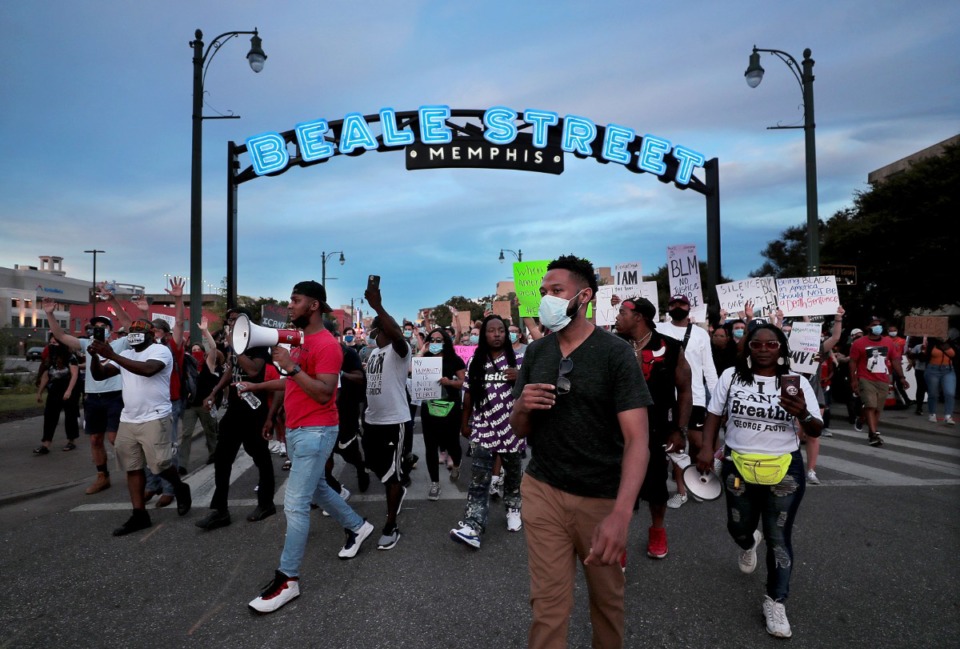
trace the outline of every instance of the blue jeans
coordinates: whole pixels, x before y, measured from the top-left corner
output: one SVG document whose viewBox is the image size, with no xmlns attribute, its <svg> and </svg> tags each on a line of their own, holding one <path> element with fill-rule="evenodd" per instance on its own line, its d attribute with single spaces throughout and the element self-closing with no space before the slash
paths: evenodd
<svg viewBox="0 0 960 649">
<path fill-rule="evenodd" d="M 738 472 L 732 460 L 726 458 L 723 463 L 722 476 L 725 486 L 728 531 L 736 543 L 743 549 L 749 549 L 753 543 L 753 534 L 760 522 L 766 546 L 767 595 L 778 601 L 784 601 L 789 593 L 789 583 L 793 562 L 792 529 L 796 514 L 805 491 L 804 461 L 800 452 L 795 450 L 787 473 L 778 485 L 763 485 L 747 483 Z"/>
<path fill-rule="evenodd" d="M 945 416 L 952 416 L 955 404 L 956 386 L 956 376 L 952 366 L 944 366 L 928 365 L 924 373 L 928 395 L 928 410 L 931 415 L 936 415 L 941 388 L 944 396 Z"/>
<path fill-rule="evenodd" d="M 288 457 L 292 460 L 284 501 L 284 509 L 287 525 L 285 542 L 280 561 L 279 570 L 290 577 L 298 577 L 309 532 L 311 502 L 315 502 L 319 507 L 328 512 L 335 521 L 346 529 L 357 531 L 365 522 L 336 492 L 330 488 L 325 479 L 324 468 L 338 437 L 338 426 L 287 428 L 286 439 Z"/>
<path fill-rule="evenodd" d="M 145 490 L 156 493 L 161 493 L 165 495 L 174 496 L 174 487 L 170 482 L 154 473 L 148 468 L 145 468 L 146 481 Z M 172 424 L 171 428 L 172 442 L 176 448 L 178 440 L 178 432 L 183 403 L 180 399 L 172 402 L 172 411 L 170 415 Z M 177 452 L 175 450 L 173 465 L 175 469 L 180 466 Z"/>
</svg>

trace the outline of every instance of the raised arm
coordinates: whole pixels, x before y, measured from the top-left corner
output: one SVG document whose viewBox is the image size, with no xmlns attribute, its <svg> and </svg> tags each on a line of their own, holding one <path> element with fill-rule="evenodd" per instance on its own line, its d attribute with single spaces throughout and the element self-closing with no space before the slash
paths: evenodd
<svg viewBox="0 0 960 649">
<path fill-rule="evenodd" d="M 81 345 L 79 339 L 64 330 L 53 316 L 57 304 L 52 298 L 44 297 L 41 304 L 42 309 L 46 315 L 46 318 L 52 334 L 60 343 L 66 345 L 72 352 L 81 352 Z"/>
</svg>

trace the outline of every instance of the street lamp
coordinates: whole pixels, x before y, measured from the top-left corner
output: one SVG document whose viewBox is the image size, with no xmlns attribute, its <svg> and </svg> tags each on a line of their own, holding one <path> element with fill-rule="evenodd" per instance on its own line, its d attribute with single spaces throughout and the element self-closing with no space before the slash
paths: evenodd
<svg viewBox="0 0 960 649">
<path fill-rule="evenodd" d="M 96 317 L 96 309 L 98 297 L 96 291 L 96 272 L 97 254 L 105 254 L 105 250 L 92 249 L 94 250 L 85 250 L 84 253 L 93 255 L 93 283 L 92 306 L 92 317 Z"/>
<path fill-rule="evenodd" d="M 516 258 L 518 262 L 522 262 L 522 250 L 515 251 L 508 249 L 500 249 L 499 260 L 502 263 L 505 259 L 504 252 L 508 252 L 512 254 Z"/>
<path fill-rule="evenodd" d="M 345 262 L 345 258 L 342 251 L 335 251 L 329 253 L 323 252 L 321 253 L 322 267 L 322 279 L 321 283 L 326 291 L 326 263 L 328 258 L 336 254 L 339 254 L 339 262 L 342 266 Z M 330 278 L 333 279 L 338 279 L 336 278 Z"/>
<path fill-rule="evenodd" d="M 807 215 L 807 252 L 809 271 L 812 276 L 818 274 L 819 264 L 819 226 L 818 209 L 814 106 L 813 84 L 814 78 L 813 71 L 814 61 L 809 48 L 804 50 L 802 66 L 789 54 L 779 50 L 758 48 L 754 46 L 745 75 L 746 83 L 752 88 L 756 88 L 762 80 L 764 71 L 760 64 L 760 52 L 767 52 L 775 55 L 788 66 L 800 85 L 803 100 L 804 114 L 804 126 L 768 126 L 768 130 L 803 128 L 805 133 Z"/>
<path fill-rule="evenodd" d="M 256 29 L 252 31 L 233 31 L 224 33 L 216 37 L 204 51 L 203 32 L 197 28 L 194 40 L 190 42 L 193 52 L 192 154 L 191 173 L 190 271 L 192 278 L 190 285 L 190 332 L 193 337 L 199 337 L 199 326 L 202 310 L 196 306 L 202 304 L 202 133 L 202 123 L 204 119 L 237 119 L 240 115 L 203 116 L 203 87 L 208 66 L 222 45 L 232 38 L 241 35 L 251 35 L 251 47 L 246 57 L 252 70 L 257 74 L 261 71 L 267 57 L 262 48 L 262 42 Z"/>
</svg>

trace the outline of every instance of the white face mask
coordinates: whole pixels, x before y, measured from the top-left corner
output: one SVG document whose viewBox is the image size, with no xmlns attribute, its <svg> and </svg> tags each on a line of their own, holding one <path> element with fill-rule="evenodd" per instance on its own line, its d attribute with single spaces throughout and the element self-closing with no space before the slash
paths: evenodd
<svg viewBox="0 0 960 649">
<path fill-rule="evenodd" d="M 583 290 L 582 288 L 573 298 L 565 299 L 554 296 L 547 295 L 542 297 L 539 308 L 539 317 L 541 324 L 554 332 L 558 332 L 567 326 L 572 321 L 572 316 L 568 313 L 571 300 L 574 300 Z"/>
<path fill-rule="evenodd" d="M 136 346 L 142 344 L 145 340 L 145 333 L 138 332 L 136 333 L 129 333 L 127 336 L 127 342 L 132 346 Z"/>
</svg>

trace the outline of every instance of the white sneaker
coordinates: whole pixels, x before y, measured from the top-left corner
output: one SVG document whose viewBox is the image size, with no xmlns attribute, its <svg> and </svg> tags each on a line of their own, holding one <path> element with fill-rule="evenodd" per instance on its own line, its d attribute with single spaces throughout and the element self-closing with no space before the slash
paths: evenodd
<svg viewBox="0 0 960 649">
<path fill-rule="evenodd" d="M 257 598 L 248 603 L 248 607 L 259 613 L 268 613 L 276 611 L 287 603 L 299 596 L 299 579 L 289 577 L 280 571 L 276 571 L 274 579 Z"/>
<path fill-rule="evenodd" d="M 438 482 L 432 482 L 428 494 L 428 500 L 433 501 L 437 501 L 439 498 L 441 492 L 440 483 Z"/>
<path fill-rule="evenodd" d="M 749 549 L 741 550 L 738 561 L 740 570 L 745 574 L 751 574 L 756 569 L 757 561 L 757 547 L 762 539 L 762 534 L 759 530 L 755 530 L 753 534 L 754 539 L 754 543 Z"/>
<path fill-rule="evenodd" d="M 931 423 L 938 423 L 938 419 L 936 414 L 933 414 L 929 415 L 928 420 Z"/>
<path fill-rule="evenodd" d="M 520 509 L 508 508 L 506 513 L 507 525 L 507 530 L 511 532 L 516 532 L 522 530 L 522 522 Z"/>
<path fill-rule="evenodd" d="M 492 476 L 489 492 L 490 498 L 495 500 L 496 499 L 502 497 L 503 480 L 502 476 Z"/>
<path fill-rule="evenodd" d="M 268 444 L 268 449 L 271 454 L 280 454 L 281 447 L 281 443 L 277 440 L 271 440 Z"/>
<path fill-rule="evenodd" d="M 806 475 L 806 480 L 808 484 L 816 485 L 820 485 L 821 483 L 815 471 L 813 470 L 809 470 Z"/>
<path fill-rule="evenodd" d="M 338 557 L 342 559 L 349 559 L 355 557 L 362 544 L 370 535 L 374 530 L 374 525 L 365 520 L 360 529 L 355 532 L 351 530 L 346 530 L 346 537 L 345 544 L 339 552 Z"/>
<path fill-rule="evenodd" d="M 667 507 L 674 509 L 680 508 L 683 504 L 687 502 L 687 494 L 675 493 L 667 502 Z"/>
<path fill-rule="evenodd" d="M 948 425 L 955 425 L 955 421 L 952 416 L 948 415 L 944 418 L 944 423 Z"/>
<path fill-rule="evenodd" d="M 766 629 L 769 634 L 776 637 L 785 638 L 791 638 L 792 632 L 785 611 L 785 607 L 783 603 L 777 602 L 766 595 L 763 605 L 763 612 L 766 623 Z"/>
<path fill-rule="evenodd" d="M 479 532 L 467 524 L 460 522 L 461 527 L 450 531 L 450 538 L 455 541 L 466 545 L 475 549 L 479 549 L 481 541 Z"/>
<path fill-rule="evenodd" d="M 287 450 L 286 443 L 284 442 L 280 442 L 280 446 L 279 455 L 286 457 L 287 455 Z"/>
</svg>

